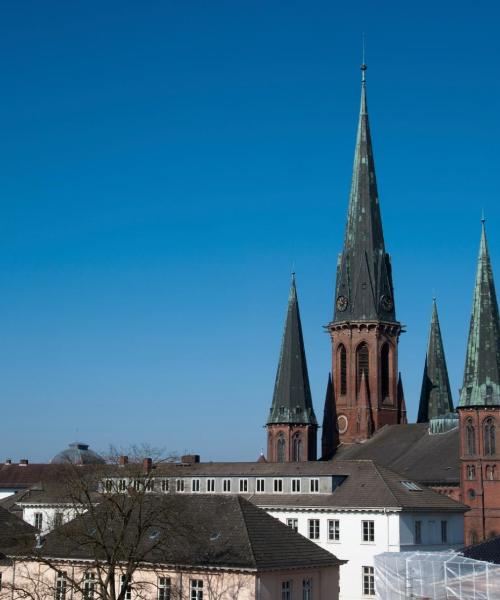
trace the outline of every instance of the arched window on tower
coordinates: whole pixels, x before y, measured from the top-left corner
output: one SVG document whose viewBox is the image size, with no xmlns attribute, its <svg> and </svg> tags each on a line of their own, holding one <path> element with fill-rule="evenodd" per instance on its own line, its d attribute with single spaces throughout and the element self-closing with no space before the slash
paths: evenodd
<svg viewBox="0 0 500 600">
<path fill-rule="evenodd" d="M 483 437 L 484 455 L 495 455 L 496 451 L 495 426 L 493 417 L 489 417 L 484 421 L 483 430 Z"/>
<path fill-rule="evenodd" d="M 381 354 L 381 386 L 382 398 L 383 400 L 389 398 L 389 344 L 385 343 L 382 347 Z"/>
<path fill-rule="evenodd" d="M 280 433 L 277 442 L 277 462 L 282 463 L 286 462 L 285 461 L 285 441 L 284 437 L 282 433 Z"/>
<path fill-rule="evenodd" d="M 363 373 L 364 373 L 367 384 L 369 380 L 369 359 L 368 346 L 363 342 L 357 349 L 357 389 L 359 392 L 362 377 Z"/>
<path fill-rule="evenodd" d="M 344 345 L 340 345 L 338 350 L 339 358 L 340 387 L 340 395 L 347 395 L 347 354 L 346 349 Z"/>
<path fill-rule="evenodd" d="M 302 442 L 300 434 L 296 433 L 293 438 L 293 461 L 296 462 L 301 462 L 302 458 Z"/>
<path fill-rule="evenodd" d="M 471 456 L 475 454 L 476 452 L 475 429 L 473 423 L 472 418 L 468 418 L 466 422 L 466 454 Z"/>
</svg>

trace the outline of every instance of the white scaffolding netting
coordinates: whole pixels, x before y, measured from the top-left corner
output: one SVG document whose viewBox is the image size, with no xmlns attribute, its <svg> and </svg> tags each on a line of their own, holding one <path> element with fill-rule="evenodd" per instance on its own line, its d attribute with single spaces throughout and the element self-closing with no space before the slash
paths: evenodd
<svg viewBox="0 0 500 600">
<path fill-rule="evenodd" d="M 467 558 L 452 551 L 446 552 L 417 552 L 385 553 L 375 556 L 375 588 L 377 598 L 381 600 L 446 600 L 450 599 L 473 600 L 500 600 L 500 565 Z"/>
</svg>

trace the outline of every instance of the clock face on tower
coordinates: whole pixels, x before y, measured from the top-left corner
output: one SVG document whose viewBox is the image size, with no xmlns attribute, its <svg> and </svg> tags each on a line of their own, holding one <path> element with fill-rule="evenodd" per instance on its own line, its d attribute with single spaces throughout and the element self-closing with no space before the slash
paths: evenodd
<svg viewBox="0 0 500 600">
<path fill-rule="evenodd" d="M 337 427 L 338 431 L 342 434 L 346 432 L 348 427 L 348 420 L 346 416 L 344 415 L 339 415 L 338 419 L 337 420 Z"/>
<path fill-rule="evenodd" d="M 337 310 L 341 312 L 343 312 L 347 309 L 348 305 L 348 300 L 345 296 L 341 295 L 337 298 L 336 304 Z"/>
<path fill-rule="evenodd" d="M 390 312 L 393 308 L 393 302 L 392 298 L 388 295 L 382 295 L 380 299 L 380 304 L 382 308 L 385 312 Z"/>
</svg>

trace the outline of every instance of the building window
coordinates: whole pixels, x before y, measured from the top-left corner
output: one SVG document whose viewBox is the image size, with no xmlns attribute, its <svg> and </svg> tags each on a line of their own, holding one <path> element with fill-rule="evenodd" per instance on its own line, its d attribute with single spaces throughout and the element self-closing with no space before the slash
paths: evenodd
<svg viewBox="0 0 500 600">
<path fill-rule="evenodd" d="M 112 491 L 114 486 L 113 485 L 113 481 L 109 479 L 105 481 L 105 488 L 106 492 L 110 492 Z"/>
<path fill-rule="evenodd" d="M 282 582 L 281 591 L 281 600 L 292 600 L 292 582 L 289 580 Z"/>
<path fill-rule="evenodd" d="M 309 528 L 309 538 L 313 540 L 318 540 L 320 536 L 320 523 L 319 519 L 310 519 L 308 520 Z"/>
<path fill-rule="evenodd" d="M 127 480 L 125 479 L 120 479 L 118 483 L 118 490 L 121 492 L 125 492 L 127 488 Z"/>
<path fill-rule="evenodd" d="M 347 391 L 347 353 L 344 345 L 340 345 L 338 350 L 339 358 L 340 385 L 340 395 L 346 395 Z"/>
<path fill-rule="evenodd" d="M 184 480 L 182 479 L 177 479 L 176 482 L 176 491 L 179 492 L 184 492 Z"/>
<path fill-rule="evenodd" d="M 375 596 L 374 567 L 370 566 L 362 566 L 362 576 L 363 596 Z"/>
<path fill-rule="evenodd" d="M 302 596 L 302 600 L 311 600 L 313 599 L 312 592 L 312 578 L 308 578 L 303 580 L 302 591 L 303 589 Z"/>
<path fill-rule="evenodd" d="M 192 479 L 192 492 L 200 492 L 200 479 Z"/>
<path fill-rule="evenodd" d="M 333 541 L 339 541 L 340 537 L 340 527 L 339 520 L 328 520 L 328 540 Z"/>
<path fill-rule="evenodd" d="M 171 579 L 166 577 L 158 577 L 158 600 L 171 600 Z"/>
<path fill-rule="evenodd" d="M 211 478 L 212 479 L 207 479 L 206 484 L 207 493 L 208 492 L 215 492 L 215 479 Z"/>
<path fill-rule="evenodd" d="M 364 373 L 367 384 L 369 380 L 369 354 L 368 347 L 364 342 L 358 347 L 357 354 L 357 389 L 359 392 L 361 383 L 362 376 Z"/>
<path fill-rule="evenodd" d="M 168 492 L 169 490 L 169 480 L 167 479 L 161 481 L 161 488 L 162 492 Z"/>
<path fill-rule="evenodd" d="M 291 481 L 291 491 L 294 493 L 299 493 L 301 490 L 301 480 L 297 478 L 293 478 Z"/>
<path fill-rule="evenodd" d="M 287 518 L 287 525 L 295 531 L 298 531 L 298 519 L 294 518 Z"/>
<path fill-rule="evenodd" d="M 282 463 L 286 462 L 285 461 L 285 440 L 282 433 L 280 435 L 277 442 L 277 462 Z"/>
<path fill-rule="evenodd" d="M 485 420 L 483 427 L 484 453 L 484 455 L 495 455 L 496 451 L 495 426 L 493 418 L 490 417 Z"/>
<path fill-rule="evenodd" d="M 154 490 L 154 481 L 153 479 L 149 479 L 145 482 L 145 486 L 144 488 L 146 492 L 150 492 Z"/>
<path fill-rule="evenodd" d="M 489 480 L 495 480 L 496 476 L 496 466 L 494 465 L 487 465 L 486 468 L 486 479 Z"/>
<path fill-rule="evenodd" d="M 475 466 L 473 465 L 467 465 L 466 469 L 467 477 L 468 480 L 474 480 L 476 475 L 475 474 Z"/>
<path fill-rule="evenodd" d="M 417 544 L 421 544 L 422 542 L 422 537 L 421 535 L 422 531 L 422 526 L 421 528 L 422 523 L 419 519 L 414 522 L 414 543 Z"/>
<path fill-rule="evenodd" d="M 95 592 L 95 574 L 91 572 L 86 572 L 84 576 L 83 595 L 84 600 L 93 600 Z"/>
<path fill-rule="evenodd" d="M 389 344 L 385 343 L 382 347 L 381 354 L 381 386 L 382 398 L 383 400 L 389 398 Z"/>
<path fill-rule="evenodd" d="M 127 584 L 127 576 L 122 574 L 121 579 L 121 586 L 122 592 L 124 588 L 125 589 L 124 598 L 124 600 L 131 600 L 132 596 L 132 587 L 130 583 L 130 579 L 129 579 Z"/>
<path fill-rule="evenodd" d="M 54 513 L 53 524 L 54 528 L 60 527 L 63 523 L 63 513 L 59 511 L 58 511 Z"/>
<path fill-rule="evenodd" d="M 247 493 L 248 491 L 248 479 L 240 479 L 239 482 L 239 489 L 240 493 Z"/>
<path fill-rule="evenodd" d="M 203 600 L 203 580 L 191 579 L 190 582 L 190 600 Z"/>
<path fill-rule="evenodd" d="M 442 519 L 441 524 L 441 542 L 444 544 L 448 543 L 448 532 L 447 521 Z"/>
<path fill-rule="evenodd" d="M 466 422 L 466 453 L 471 456 L 475 454 L 476 452 L 475 429 L 473 423 L 472 418 L 468 418 Z"/>
<path fill-rule="evenodd" d="M 231 479 L 223 479 L 223 492 L 229 493 L 230 491 L 231 493 Z"/>
<path fill-rule="evenodd" d="M 141 483 L 139 479 L 135 479 L 133 482 L 133 488 L 135 491 L 139 491 L 141 486 Z"/>
<path fill-rule="evenodd" d="M 67 584 L 66 579 L 66 572 L 64 571 L 62 572 L 58 572 L 56 578 L 55 596 L 55 600 L 65 600 L 66 596 L 66 588 Z"/>
<path fill-rule="evenodd" d="M 365 542 L 374 542 L 374 521 L 372 520 L 363 520 L 362 523 L 362 541 Z"/>
<path fill-rule="evenodd" d="M 281 479 L 274 479 L 273 483 L 274 493 L 283 492 L 283 480 Z"/>
<path fill-rule="evenodd" d="M 2 573 L 0 570 L 0 592 L 2 589 Z"/>
<path fill-rule="evenodd" d="M 302 459 L 302 441 L 300 435 L 301 434 L 295 434 L 293 438 L 293 461 L 296 462 L 300 462 Z"/>
<path fill-rule="evenodd" d="M 43 521 L 43 514 L 40 512 L 35 512 L 34 515 L 34 527 L 40 531 L 42 529 Z"/>
<path fill-rule="evenodd" d="M 310 492 L 313 493 L 318 493 L 319 491 L 319 479 L 317 478 L 314 478 L 310 479 Z"/>
<path fill-rule="evenodd" d="M 258 478 L 256 481 L 256 491 L 259 493 L 264 493 L 265 491 L 265 479 L 261 478 Z"/>
</svg>

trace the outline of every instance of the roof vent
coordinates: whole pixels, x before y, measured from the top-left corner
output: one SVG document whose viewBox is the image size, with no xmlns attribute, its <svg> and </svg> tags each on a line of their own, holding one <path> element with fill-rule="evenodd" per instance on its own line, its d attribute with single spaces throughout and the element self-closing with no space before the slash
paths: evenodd
<svg viewBox="0 0 500 600">
<path fill-rule="evenodd" d="M 185 464 L 193 464 L 200 463 L 200 455 L 196 454 L 189 454 L 187 455 L 183 455 L 181 458 L 181 462 Z"/>
<path fill-rule="evenodd" d="M 19 463 L 20 466 L 27 466 L 29 463 L 28 459 L 21 459 Z"/>
<path fill-rule="evenodd" d="M 6 459 L 5 461 L 5 465 L 10 465 L 12 464 L 12 460 L 10 459 Z"/>
</svg>

